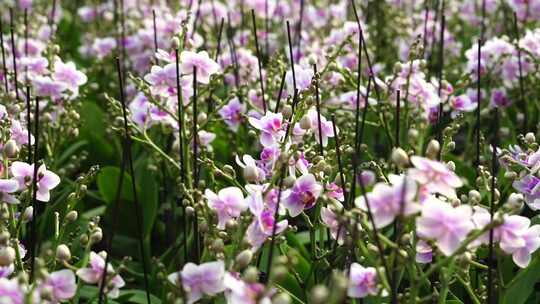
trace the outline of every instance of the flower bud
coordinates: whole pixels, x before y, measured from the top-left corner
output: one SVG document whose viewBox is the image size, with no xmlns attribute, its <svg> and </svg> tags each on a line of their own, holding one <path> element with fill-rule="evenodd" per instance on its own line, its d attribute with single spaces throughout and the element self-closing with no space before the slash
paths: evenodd
<svg viewBox="0 0 540 304">
<path fill-rule="evenodd" d="M 396 165 L 400 167 L 404 167 L 408 165 L 409 161 L 409 158 L 407 154 L 403 149 L 398 147 L 399 148 L 395 148 L 392 152 L 391 158 L 392 160 Z"/>
<path fill-rule="evenodd" d="M 173 37 L 171 40 L 171 45 L 173 49 L 178 49 L 180 46 L 180 41 L 178 37 Z"/>
<path fill-rule="evenodd" d="M 440 150 L 440 143 L 436 140 L 431 140 L 428 145 L 426 151 L 426 155 L 427 157 L 432 159 L 436 159 Z"/>
<path fill-rule="evenodd" d="M 277 295 L 272 299 L 272 303 L 275 304 L 287 304 L 291 303 L 291 299 L 289 295 L 285 293 L 281 293 Z"/>
<path fill-rule="evenodd" d="M 507 205 L 513 208 L 521 208 L 522 204 L 523 204 L 524 198 L 523 194 L 519 193 L 511 193 L 508 198 L 507 201 Z"/>
<path fill-rule="evenodd" d="M 287 267 L 283 266 L 277 266 L 273 269 L 275 270 L 272 272 L 273 279 L 278 282 L 283 280 L 288 273 L 288 271 Z"/>
<path fill-rule="evenodd" d="M 249 165 L 243 168 L 243 176 L 246 181 L 251 182 L 256 182 L 259 178 L 259 171 L 257 167 Z"/>
<path fill-rule="evenodd" d="M 282 110 L 282 113 L 285 119 L 286 117 L 287 119 L 292 116 L 292 107 L 289 105 L 285 105 Z"/>
<path fill-rule="evenodd" d="M 446 164 L 446 165 L 451 171 L 455 171 L 456 167 L 455 163 L 452 161 L 448 161 Z"/>
<path fill-rule="evenodd" d="M 78 212 L 74 210 L 68 212 L 65 217 L 65 220 L 69 222 L 75 222 L 77 220 L 78 216 Z"/>
<path fill-rule="evenodd" d="M 419 136 L 419 131 L 415 129 L 410 129 L 408 132 L 408 137 L 409 137 L 414 140 L 415 139 Z"/>
<path fill-rule="evenodd" d="M 13 158 L 16 157 L 19 151 L 19 149 L 15 141 L 10 139 L 5 143 L 3 151 L 5 156 L 9 158 Z"/>
<path fill-rule="evenodd" d="M 102 239 L 102 232 L 101 228 L 97 227 L 91 235 L 90 238 L 91 243 L 94 244 L 95 244 L 101 241 Z"/>
<path fill-rule="evenodd" d="M 531 132 L 530 132 L 525 135 L 525 139 L 528 144 L 532 144 L 536 142 L 535 134 Z"/>
<path fill-rule="evenodd" d="M 296 180 L 293 176 L 287 176 L 283 181 L 283 185 L 288 188 L 293 186 Z"/>
<path fill-rule="evenodd" d="M 71 254 L 70 249 L 64 244 L 62 244 L 58 246 L 56 250 L 56 259 L 59 261 L 64 261 L 68 262 L 71 258 Z"/>
<path fill-rule="evenodd" d="M 8 242 L 10 238 L 10 233 L 7 231 L 3 231 L 1 232 L 0 233 L 0 245 L 3 246 L 7 246 Z"/>
<path fill-rule="evenodd" d="M 223 167 L 223 171 L 228 175 L 234 178 L 236 178 L 236 173 L 234 169 L 231 165 L 226 165 Z"/>
<path fill-rule="evenodd" d="M 79 242 L 80 240 L 81 245 L 85 246 L 88 242 L 88 236 L 85 234 L 81 235 L 79 238 Z"/>
<path fill-rule="evenodd" d="M 323 285 L 316 285 L 311 291 L 310 296 L 309 294 L 310 303 L 316 304 L 320 304 L 327 303 L 327 300 L 329 295 L 329 291 L 327 287 Z"/>
<path fill-rule="evenodd" d="M 187 216 L 188 215 L 190 217 L 194 215 L 195 213 L 195 209 L 191 206 L 187 206 L 185 210 Z"/>
<path fill-rule="evenodd" d="M 300 120 L 300 127 L 305 130 L 307 130 L 311 128 L 311 120 L 309 116 L 308 115 L 304 115 Z"/>
<path fill-rule="evenodd" d="M 11 247 L 8 246 L 0 248 L 0 266 L 8 266 L 14 262 L 16 255 L 15 250 Z"/>
<path fill-rule="evenodd" d="M 220 238 L 216 238 L 212 243 L 212 249 L 216 252 L 223 252 L 224 248 L 224 243 L 222 239 Z"/>
<path fill-rule="evenodd" d="M 199 124 L 203 124 L 207 121 L 207 117 L 206 113 L 202 112 L 198 114 L 197 119 L 197 123 Z"/>
<path fill-rule="evenodd" d="M 23 223 L 27 223 L 31 221 L 34 216 L 34 207 L 30 206 L 28 208 L 27 206 L 25 210 L 24 208 L 24 211 L 22 215 L 22 219 Z"/>
<path fill-rule="evenodd" d="M 247 283 L 254 283 L 258 281 L 259 277 L 259 272 L 257 268 L 253 266 L 250 266 L 244 271 L 243 278 Z"/>
<path fill-rule="evenodd" d="M 504 177 L 508 179 L 515 180 L 518 176 L 518 174 L 516 172 L 512 171 L 506 171 L 504 175 Z"/>
<path fill-rule="evenodd" d="M 469 191 L 469 198 L 472 202 L 477 203 L 481 200 L 481 194 L 476 190 L 473 190 Z"/>
<path fill-rule="evenodd" d="M 243 269 L 248 266 L 252 259 L 253 255 L 252 251 L 248 249 L 245 250 L 241 252 L 236 256 L 235 263 L 238 269 Z"/>
</svg>

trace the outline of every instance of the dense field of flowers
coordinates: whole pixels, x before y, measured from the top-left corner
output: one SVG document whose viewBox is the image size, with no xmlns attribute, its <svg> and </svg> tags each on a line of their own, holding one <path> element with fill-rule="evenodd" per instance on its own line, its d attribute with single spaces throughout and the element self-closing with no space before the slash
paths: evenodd
<svg viewBox="0 0 540 304">
<path fill-rule="evenodd" d="M 0 304 L 47 303 L 317 303 L 475 303 L 540 304 L 540 151 L 537 139 L 540 125 L 540 0 L 175 0 L 4 0 L 0 1 Z"/>
</svg>

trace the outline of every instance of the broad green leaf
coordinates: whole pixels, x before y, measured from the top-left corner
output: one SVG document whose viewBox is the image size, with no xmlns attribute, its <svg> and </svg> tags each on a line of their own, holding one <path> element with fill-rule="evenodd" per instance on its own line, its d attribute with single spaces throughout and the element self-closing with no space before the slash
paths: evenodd
<svg viewBox="0 0 540 304">
<path fill-rule="evenodd" d="M 102 163 L 104 162 L 109 163 L 115 159 L 114 154 L 114 145 L 112 145 L 110 141 L 104 140 L 107 138 L 106 129 L 106 122 L 105 115 L 99 106 L 93 102 L 86 102 L 82 105 L 81 112 L 81 120 L 80 137 L 86 139 L 89 143 L 87 146 L 89 154 L 89 161 L 93 161 L 95 163 Z"/>
<path fill-rule="evenodd" d="M 145 304 L 147 304 L 146 296 L 146 292 L 143 290 L 137 290 L 133 289 L 131 290 L 122 290 L 121 289 L 119 298 L 117 300 L 122 302 L 123 303 Z M 151 294 L 150 295 L 151 304 L 161 304 L 162 302 L 155 296 Z"/>
<path fill-rule="evenodd" d="M 137 193 L 139 198 L 139 204 L 142 210 L 143 222 L 143 230 L 145 237 L 151 233 L 157 215 L 158 205 L 158 186 L 156 182 L 156 175 L 152 172 L 145 172 L 139 176 L 137 180 L 138 188 L 139 189 Z"/>
<path fill-rule="evenodd" d="M 101 195 L 103 200 L 108 203 L 113 203 L 116 198 L 117 192 L 120 173 L 120 169 L 116 167 L 106 167 L 99 171 L 97 178 L 97 184 L 99 192 Z M 131 187 L 131 177 L 125 171 L 122 186 L 121 199 L 131 201 L 133 201 L 133 195 Z"/>
<path fill-rule="evenodd" d="M 508 285 L 506 289 L 503 293 L 501 303 L 506 304 L 521 304 L 525 303 L 531 294 L 534 290 L 536 283 L 540 281 L 540 256 L 537 255 L 528 266 L 527 268 L 520 270 L 514 278 Z"/>
</svg>

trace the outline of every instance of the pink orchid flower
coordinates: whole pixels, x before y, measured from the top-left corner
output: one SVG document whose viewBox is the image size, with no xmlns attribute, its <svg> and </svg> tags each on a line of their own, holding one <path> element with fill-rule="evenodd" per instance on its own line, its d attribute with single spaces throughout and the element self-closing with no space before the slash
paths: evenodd
<svg viewBox="0 0 540 304">
<path fill-rule="evenodd" d="M 261 131 L 260 141 L 263 146 L 268 147 L 275 145 L 285 134 L 283 119 L 282 113 L 273 113 L 268 111 L 265 115 L 259 119 L 253 117 L 249 117 L 249 122 L 252 126 Z"/>
<path fill-rule="evenodd" d="M 411 179 L 404 176 L 390 175 L 389 177 L 391 184 L 381 183 L 376 184 L 371 192 L 367 193 L 367 202 L 365 196 L 356 197 L 355 204 L 362 210 L 367 211 L 369 202 L 376 228 L 383 228 L 393 222 L 395 218 L 401 214 L 407 216 L 419 211 L 419 205 L 414 201 L 417 191 L 417 184 Z"/>
<path fill-rule="evenodd" d="M 75 276 L 72 270 L 65 269 L 50 273 L 49 275 L 41 287 L 50 289 L 51 293 L 50 303 L 55 303 L 64 302 L 70 299 L 75 295 L 77 288 Z"/>
<path fill-rule="evenodd" d="M 350 267 L 349 274 L 349 281 L 347 291 L 347 296 L 354 298 L 363 298 L 369 295 L 377 295 L 379 291 L 378 284 L 378 280 L 377 276 L 376 269 L 372 267 L 364 267 L 357 263 L 352 263 Z"/>
<path fill-rule="evenodd" d="M 276 223 L 275 220 L 275 211 L 276 205 L 271 203 L 274 198 L 269 193 L 267 196 L 268 203 L 266 205 L 263 198 L 263 192 L 266 186 L 254 185 L 247 185 L 246 188 L 248 190 L 249 194 L 247 199 L 250 211 L 254 217 L 246 232 L 246 238 L 252 247 L 252 250 L 257 250 L 273 234 L 274 224 L 276 227 L 276 235 L 282 232 L 288 227 L 288 220 L 283 220 Z"/>
<path fill-rule="evenodd" d="M 180 55 L 181 69 L 183 74 L 192 74 L 195 67 L 197 70 L 197 81 L 203 84 L 209 84 L 211 75 L 218 73 L 220 69 L 220 67 L 215 61 L 211 59 L 206 51 L 202 51 L 197 53 L 189 51 L 183 51 Z"/>
<path fill-rule="evenodd" d="M 5 303 L 14 304 L 21 304 L 25 303 L 25 296 L 22 288 L 19 283 L 16 277 L 10 280 L 6 278 L 0 278 L 0 299 L 5 299 Z"/>
<path fill-rule="evenodd" d="M 236 98 L 231 99 L 228 104 L 222 107 L 218 112 L 221 117 L 232 131 L 237 132 L 239 126 L 242 121 L 243 117 L 242 117 L 246 110 L 246 105 L 239 102 L 238 98 L 234 97 Z"/>
<path fill-rule="evenodd" d="M 419 183 L 430 193 L 438 193 L 450 197 L 455 197 L 457 193 L 455 189 L 461 187 L 463 184 L 459 177 L 444 164 L 440 162 L 417 156 L 412 156 L 410 159 L 415 168 L 409 169 L 407 175 Z"/>
<path fill-rule="evenodd" d="M 43 164 L 38 168 L 37 175 L 37 200 L 44 202 L 48 202 L 50 199 L 50 191 L 59 185 L 61 179 L 54 172 L 47 170 L 45 164 Z M 32 185 L 34 170 L 34 164 L 31 165 L 24 162 L 16 161 L 12 163 L 11 169 L 14 179 L 18 182 L 19 190 L 24 190 Z"/>
<path fill-rule="evenodd" d="M 91 284 L 96 284 L 100 286 L 103 279 L 103 273 L 105 265 L 105 261 L 102 256 L 92 251 L 90 255 L 89 267 L 79 269 L 76 273 L 79 278 L 85 282 Z M 119 295 L 119 289 L 126 285 L 120 274 L 116 274 L 112 279 L 107 278 L 106 280 L 109 280 L 109 284 L 105 287 L 105 291 L 109 297 L 113 298 L 117 298 Z M 110 262 L 107 266 L 107 276 L 114 274 L 114 270 Z"/>
<path fill-rule="evenodd" d="M 472 208 L 468 205 L 462 205 L 457 207 L 453 207 L 448 203 L 442 201 L 431 195 L 423 204 L 421 216 L 416 219 L 417 230 L 418 236 L 427 239 L 434 239 L 439 249 L 444 255 L 449 256 L 455 252 L 468 235 L 475 227 L 472 220 Z"/>
<path fill-rule="evenodd" d="M 315 178 L 312 174 L 306 174 L 297 179 L 294 184 L 292 188 L 284 191 L 283 196 L 284 194 L 283 204 L 285 208 L 289 211 L 290 216 L 295 217 L 299 215 L 305 209 L 312 208 L 315 204 L 323 189 L 323 186 L 318 183 Z"/>
<path fill-rule="evenodd" d="M 20 202 L 11 194 L 15 192 L 19 189 L 19 184 L 16 180 L 6 179 L 0 179 L 0 200 L 7 203 L 12 204 L 17 204 Z"/>
<path fill-rule="evenodd" d="M 222 292 L 225 288 L 224 284 L 225 270 L 225 266 L 223 261 L 216 261 L 212 262 L 209 262 L 198 265 L 191 263 L 187 263 L 180 272 L 173 273 L 168 276 L 169 281 L 174 284 L 177 285 L 180 280 L 184 290 L 188 292 L 188 304 L 195 303 L 205 295 L 212 296 Z"/>
<path fill-rule="evenodd" d="M 205 190 L 205 196 L 208 201 L 208 206 L 212 209 L 216 211 L 218 216 L 218 222 L 217 229 L 224 229 L 227 222 L 232 219 L 238 218 L 243 211 L 247 210 L 248 207 L 243 195 L 242 190 L 236 187 L 228 187 L 220 190 L 217 194 L 212 191 L 208 189 Z"/>
</svg>

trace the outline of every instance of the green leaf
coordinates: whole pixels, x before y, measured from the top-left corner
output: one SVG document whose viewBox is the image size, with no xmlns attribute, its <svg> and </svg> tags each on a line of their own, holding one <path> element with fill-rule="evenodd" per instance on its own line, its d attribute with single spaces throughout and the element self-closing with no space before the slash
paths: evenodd
<svg viewBox="0 0 540 304">
<path fill-rule="evenodd" d="M 122 290 L 121 289 L 119 298 L 117 300 L 121 301 L 121 303 L 147 304 L 146 296 L 146 292 L 143 290 L 138 290 L 132 289 L 134 290 Z M 162 302 L 155 296 L 151 294 L 150 295 L 151 304 L 161 304 Z"/>
<path fill-rule="evenodd" d="M 113 203 L 116 198 L 120 173 L 120 169 L 116 167 L 106 167 L 99 171 L 97 178 L 97 184 L 99 192 L 103 200 L 108 203 Z M 122 185 L 121 196 L 121 200 L 133 201 L 133 194 L 131 190 L 131 177 L 125 171 Z"/>
<path fill-rule="evenodd" d="M 520 270 L 514 278 L 508 285 L 505 292 L 503 294 L 501 303 L 506 304 L 521 304 L 525 303 L 530 296 L 534 289 L 535 284 L 540 281 L 540 256 L 536 256 L 527 268 Z"/>
<path fill-rule="evenodd" d="M 81 140 L 69 145 L 60 156 L 55 160 L 57 164 L 62 164 L 66 161 L 81 148 L 87 145 L 89 141 L 83 140 Z"/>
<path fill-rule="evenodd" d="M 139 202 L 140 206 L 142 210 L 143 220 L 143 232 L 145 236 L 149 235 L 151 232 L 157 215 L 158 207 L 158 186 L 156 182 L 156 178 L 154 173 L 147 171 L 140 175 L 137 180 L 138 186 Z"/>
<path fill-rule="evenodd" d="M 107 161 L 114 160 L 114 145 L 112 145 L 110 141 L 104 140 L 107 138 L 106 129 L 106 122 L 105 115 L 99 106 L 93 102 L 85 102 L 82 106 L 80 113 L 81 113 L 81 126 L 80 130 L 81 138 L 85 138 L 89 143 L 87 146 L 90 158 L 89 160 L 93 163 L 101 163 L 105 160 Z"/>
<path fill-rule="evenodd" d="M 307 251 L 302 242 L 297 234 L 290 232 L 286 234 L 287 243 L 292 247 L 298 250 L 303 257 L 307 259 L 311 259 L 311 254 Z"/>
</svg>

